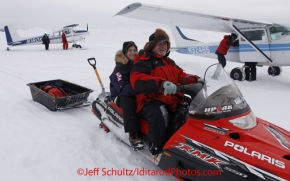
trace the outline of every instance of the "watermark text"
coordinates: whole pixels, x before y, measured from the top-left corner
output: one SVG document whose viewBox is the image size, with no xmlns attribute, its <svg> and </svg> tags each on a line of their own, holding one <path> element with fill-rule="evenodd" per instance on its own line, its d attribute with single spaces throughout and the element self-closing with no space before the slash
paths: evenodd
<svg viewBox="0 0 290 181">
<path fill-rule="evenodd" d="M 117 169 L 111 168 L 102 168 L 98 167 L 93 169 L 85 168 L 81 168 L 77 169 L 77 174 L 81 176 L 165 176 L 176 175 L 184 177 L 189 176 L 221 176 L 223 171 L 219 170 L 189 170 L 191 169 L 184 170 L 180 170 L 176 168 L 170 168 L 166 170 L 156 170 L 145 168 L 126 169 L 126 168 Z"/>
</svg>

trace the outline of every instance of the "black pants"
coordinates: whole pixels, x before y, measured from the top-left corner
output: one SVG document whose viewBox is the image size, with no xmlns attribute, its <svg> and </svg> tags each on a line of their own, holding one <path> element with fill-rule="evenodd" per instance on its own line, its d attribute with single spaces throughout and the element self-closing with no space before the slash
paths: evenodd
<svg viewBox="0 0 290 181">
<path fill-rule="evenodd" d="M 226 66 L 226 59 L 224 55 L 217 53 L 219 63 L 221 64 L 223 68 Z"/>
<path fill-rule="evenodd" d="M 256 79 L 256 68 L 257 62 L 245 62 L 245 67 L 246 65 L 245 70 L 245 80 L 250 80 L 255 81 Z"/>
<path fill-rule="evenodd" d="M 163 145 L 164 146 L 167 139 L 167 130 L 165 122 L 164 113 L 164 105 L 161 101 L 154 100 L 145 104 L 141 111 L 140 110 L 141 117 L 145 119 L 148 123 L 148 129 L 149 139 L 151 144 L 149 144 L 149 148 L 150 152 L 154 155 L 162 152 Z"/>
<path fill-rule="evenodd" d="M 49 48 L 49 44 L 45 44 L 45 49 L 48 50 Z"/>
<path fill-rule="evenodd" d="M 139 117 L 136 112 L 137 107 L 136 102 L 135 96 L 120 96 L 119 99 L 119 104 L 121 108 L 122 106 L 123 113 L 124 125 L 124 129 L 126 133 L 129 132 L 140 131 L 140 122 Z"/>
</svg>

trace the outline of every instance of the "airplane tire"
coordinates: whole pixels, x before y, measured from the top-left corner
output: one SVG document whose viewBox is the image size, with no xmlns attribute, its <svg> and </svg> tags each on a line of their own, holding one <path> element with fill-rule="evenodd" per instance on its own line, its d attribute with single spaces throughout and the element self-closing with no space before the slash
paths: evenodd
<svg viewBox="0 0 290 181">
<path fill-rule="evenodd" d="M 241 69 L 242 68 L 235 68 L 231 71 L 230 75 L 233 80 L 237 80 L 242 81 L 243 79 L 243 73 Z"/>
<path fill-rule="evenodd" d="M 82 48 L 81 45 L 76 45 L 76 48 Z"/>
<path fill-rule="evenodd" d="M 282 68 L 278 66 L 272 66 L 268 68 L 268 74 L 272 76 L 277 76 L 281 75 L 282 71 Z"/>
</svg>

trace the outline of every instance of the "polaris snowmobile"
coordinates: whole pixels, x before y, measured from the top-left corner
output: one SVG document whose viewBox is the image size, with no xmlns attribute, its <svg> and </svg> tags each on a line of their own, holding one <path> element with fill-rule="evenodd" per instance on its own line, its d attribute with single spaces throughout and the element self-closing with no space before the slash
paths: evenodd
<svg viewBox="0 0 290 181">
<path fill-rule="evenodd" d="M 165 171 L 169 172 L 179 180 L 190 181 L 188 180 L 201 181 L 253 181 L 283 181 L 290 180 L 290 133 L 287 131 L 255 116 L 238 88 L 233 81 L 226 73 L 218 63 L 209 67 L 206 71 L 204 77 L 206 83 L 197 83 L 178 86 L 178 90 L 184 93 L 186 98 L 184 103 L 178 110 L 175 117 L 169 119 L 171 124 L 168 128 L 171 135 L 163 148 L 162 154 L 158 155 L 159 158 L 152 156 L 148 149 L 148 126 L 146 120 L 140 120 L 145 144 L 144 150 L 137 151 L 146 157 Z M 117 107 L 110 99 L 110 93 L 103 91 L 92 104 L 92 111 L 101 122 L 99 127 L 103 128 L 108 132 L 110 131 L 127 144 L 130 145 L 128 133 L 124 133 L 122 113 L 121 108 Z M 221 71 L 217 80 L 210 78 L 214 73 L 217 65 Z"/>
</svg>

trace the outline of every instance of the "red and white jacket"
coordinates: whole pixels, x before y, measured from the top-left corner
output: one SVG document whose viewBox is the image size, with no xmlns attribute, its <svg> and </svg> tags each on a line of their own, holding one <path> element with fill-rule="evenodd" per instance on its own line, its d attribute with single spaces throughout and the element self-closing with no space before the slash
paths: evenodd
<svg viewBox="0 0 290 181">
<path fill-rule="evenodd" d="M 136 96 L 137 106 L 137 113 L 143 108 L 145 102 L 152 100 L 158 100 L 162 102 L 170 108 L 173 113 L 176 109 L 177 104 L 181 104 L 183 102 L 184 94 L 180 92 L 173 94 L 164 95 L 163 84 L 165 81 L 169 81 L 176 85 L 176 86 L 181 85 L 182 81 L 190 74 L 185 73 L 179 66 L 177 66 L 173 60 L 167 57 L 163 57 L 157 54 L 146 53 L 142 55 L 135 58 L 134 63 L 135 63 L 131 72 L 130 79 L 131 84 L 134 89 L 139 92 Z M 197 79 L 201 77 L 195 75 L 187 78 L 184 84 L 187 84 L 197 82 Z"/>
</svg>

